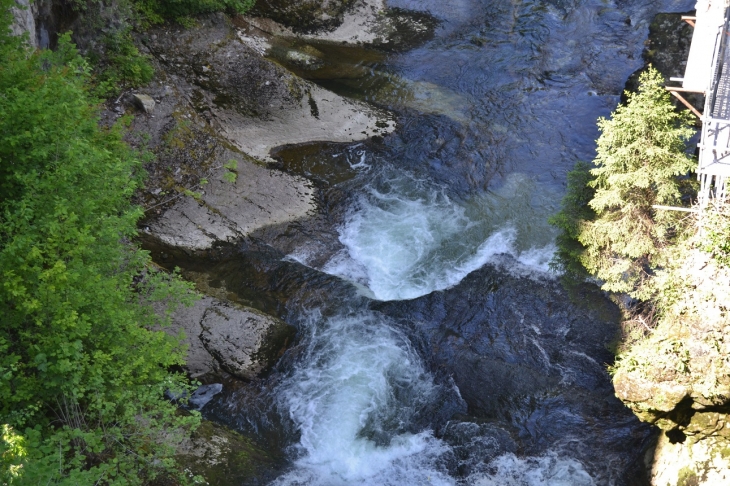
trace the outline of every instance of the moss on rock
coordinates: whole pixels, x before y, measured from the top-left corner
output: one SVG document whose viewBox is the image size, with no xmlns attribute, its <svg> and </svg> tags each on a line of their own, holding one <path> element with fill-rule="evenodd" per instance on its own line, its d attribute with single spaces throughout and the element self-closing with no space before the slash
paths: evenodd
<svg viewBox="0 0 730 486">
<path fill-rule="evenodd" d="M 232 485 L 239 485 L 259 475 L 263 469 L 271 467 L 274 461 L 272 457 L 260 448 L 250 439 L 237 432 L 211 421 L 204 420 L 190 439 L 186 441 L 179 447 L 177 456 L 180 463 L 185 464 L 192 474 L 202 476 L 211 485 L 221 486 Z"/>
</svg>

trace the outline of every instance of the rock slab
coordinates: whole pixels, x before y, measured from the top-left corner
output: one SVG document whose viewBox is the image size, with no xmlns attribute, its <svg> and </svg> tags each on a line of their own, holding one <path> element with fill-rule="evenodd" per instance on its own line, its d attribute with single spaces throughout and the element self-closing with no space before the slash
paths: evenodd
<svg viewBox="0 0 730 486">
<path fill-rule="evenodd" d="M 185 332 L 188 347 L 187 370 L 194 379 L 225 372 L 246 380 L 251 380 L 274 364 L 294 333 L 294 329 L 282 321 L 253 309 L 219 301 L 210 297 L 205 297 L 189 308 L 179 309 L 173 316 L 173 330 Z"/>
</svg>

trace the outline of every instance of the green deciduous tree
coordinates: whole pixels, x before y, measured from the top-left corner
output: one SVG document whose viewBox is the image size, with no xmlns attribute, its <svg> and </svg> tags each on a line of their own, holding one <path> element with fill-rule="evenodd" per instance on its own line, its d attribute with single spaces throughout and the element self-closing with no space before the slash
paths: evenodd
<svg viewBox="0 0 730 486">
<path fill-rule="evenodd" d="M 65 36 L 57 52 L 31 53 L 9 31 L 11 0 L 0 0 L 0 320 L 0 426 L 0 455 L 14 470 L 1 478 L 13 484 L 141 484 L 176 469 L 171 455 L 175 441 L 196 424 L 197 417 L 178 417 L 176 407 L 163 399 L 165 389 L 189 388 L 182 376 L 170 373 L 170 367 L 184 363 L 180 341 L 159 330 L 168 319 L 160 309 L 193 299 L 189 287 L 177 279 L 150 269 L 149 255 L 130 243 L 142 211 L 130 205 L 130 197 L 140 181 L 140 163 L 134 152 L 121 140 L 122 127 L 100 129 L 96 107 L 91 105 L 87 89 L 88 68 Z"/>
</svg>

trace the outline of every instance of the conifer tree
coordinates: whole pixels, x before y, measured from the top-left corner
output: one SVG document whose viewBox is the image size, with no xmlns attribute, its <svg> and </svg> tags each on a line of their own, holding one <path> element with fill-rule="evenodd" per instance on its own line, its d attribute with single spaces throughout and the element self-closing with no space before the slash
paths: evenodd
<svg viewBox="0 0 730 486">
<path fill-rule="evenodd" d="M 598 123 L 601 134 L 597 142 L 597 155 L 594 160 L 595 168 L 590 170 L 591 180 L 586 183 L 596 191 L 588 204 L 595 214 L 594 218 L 574 221 L 577 228 L 575 239 L 583 246 L 576 257 L 590 274 L 604 282 L 603 288 L 610 291 L 626 292 L 641 298 L 641 284 L 654 268 L 662 265 L 662 250 L 675 234 L 677 213 L 653 209 L 653 205 L 679 205 L 681 200 L 679 177 L 694 169 L 695 161 L 685 153 L 686 142 L 693 133 L 690 113 L 676 111 L 664 86 L 664 80 L 659 72 L 651 67 L 640 76 L 638 93 L 627 93 L 627 103 L 618 107 L 609 119 L 601 118 Z M 564 200 L 563 210 L 553 220 L 558 221 L 566 216 L 567 206 Z M 569 193 L 566 200 L 576 199 Z"/>
</svg>

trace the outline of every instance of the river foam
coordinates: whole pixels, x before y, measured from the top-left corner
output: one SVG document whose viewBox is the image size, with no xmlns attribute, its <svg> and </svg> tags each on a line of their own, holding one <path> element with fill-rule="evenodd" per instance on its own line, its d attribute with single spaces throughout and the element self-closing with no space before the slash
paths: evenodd
<svg viewBox="0 0 730 486">
<path fill-rule="evenodd" d="M 309 318 L 305 352 L 299 364 L 278 389 L 279 407 L 300 433 L 299 443 L 294 446 L 295 460 L 293 469 L 275 481 L 275 485 L 406 484 L 452 484 L 447 475 L 434 466 L 447 447 L 428 430 L 417 430 L 415 424 L 420 413 L 436 398 L 436 386 L 406 336 L 379 315 L 367 313 L 323 319 L 316 313 Z"/>
<path fill-rule="evenodd" d="M 356 313 L 325 318 L 317 312 L 311 313 L 303 327 L 306 331 L 297 365 L 276 389 L 279 412 L 289 419 L 298 440 L 290 449 L 293 460 L 292 467 L 273 482 L 275 486 L 403 485 L 536 486 L 592 486 L 594 482 L 579 462 L 553 454 L 536 457 L 519 458 L 508 453 L 478 467 L 476 472 L 467 477 L 455 477 L 453 463 L 449 468 L 449 460 L 455 458 L 452 446 L 436 436 L 421 420 L 444 395 L 406 335 L 384 316 L 376 312 L 362 311 Z"/>
<path fill-rule="evenodd" d="M 554 253 L 553 232 L 545 222 L 548 210 L 531 207 L 536 184 L 526 177 L 514 176 L 498 191 L 457 202 L 443 190 L 404 174 L 391 170 L 386 183 L 371 185 L 357 201 L 339 230 L 339 238 L 345 249 L 333 257 L 321 270 L 368 287 L 371 297 L 381 300 L 396 300 L 411 299 L 456 285 L 468 274 L 489 262 L 504 263 L 508 270 L 521 274 L 550 275 L 548 264 Z M 505 261 L 504 256 L 510 256 L 512 261 Z"/>
<path fill-rule="evenodd" d="M 562 458 L 555 454 L 548 454 L 543 456 L 519 458 L 513 454 L 505 454 L 492 461 L 489 465 L 490 473 L 479 473 L 472 476 L 468 479 L 469 486 L 594 486 L 595 482 L 583 467 L 581 463 L 571 458 Z"/>
</svg>

